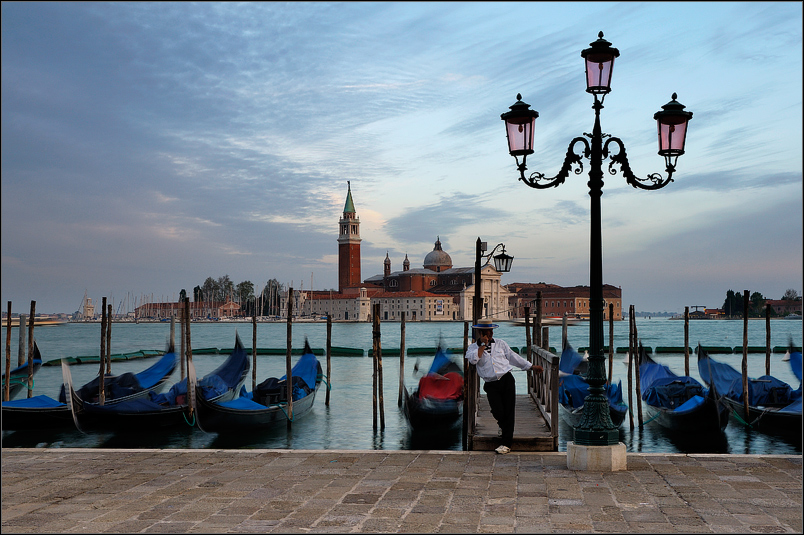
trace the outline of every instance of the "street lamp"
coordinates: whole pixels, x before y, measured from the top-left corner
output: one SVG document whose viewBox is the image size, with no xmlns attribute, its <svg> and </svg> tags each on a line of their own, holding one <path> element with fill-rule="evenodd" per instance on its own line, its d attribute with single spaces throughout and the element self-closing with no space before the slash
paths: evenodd
<svg viewBox="0 0 804 535">
<path fill-rule="evenodd" d="M 527 155 L 533 154 L 533 126 L 539 114 L 517 96 L 517 102 L 500 118 L 505 121 L 510 154 L 515 157 L 520 175 L 519 179 L 532 188 L 543 189 L 557 186 L 565 181 L 571 171 L 579 175 L 583 170 L 582 158 L 590 161 L 589 182 L 591 205 L 590 273 L 590 318 L 588 383 L 590 395 L 584 401 L 583 419 L 575 430 L 575 443 L 584 446 L 606 445 L 610 446 L 618 444 L 618 431 L 611 421 L 604 387 L 606 379 L 603 351 L 604 332 L 602 280 L 601 199 L 603 182 L 603 160 L 609 158 L 608 172 L 613 175 L 617 173 L 616 165 L 629 184 L 636 188 L 651 190 L 659 189 L 671 182 L 678 156 L 683 155 L 687 124 L 692 116 L 677 100 L 675 92 L 670 102 L 654 115 L 658 127 L 659 143 L 659 154 L 665 158 L 667 177 L 654 173 L 642 178 L 635 176 L 630 167 L 624 145 L 619 138 L 601 132 L 600 113 L 605 95 L 609 94 L 614 61 L 620 54 L 599 32 L 599 39 L 580 53 L 585 62 L 587 87 L 586 91 L 594 96 L 595 123 L 592 134 L 585 133 L 570 142 L 562 168 L 555 177 L 547 178 L 541 173 L 534 172 L 529 177 L 525 176 Z M 575 153 L 577 145 L 581 145 L 581 153 Z"/>
<path fill-rule="evenodd" d="M 476 243 L 475 276 L 475 289 L 473 307 L 473 325 L 477 325 L 481 316 L 480 312 L 482 308 L 481 289 L 481 260 L 486 258 L 486 264 L 488 264 L 490 258 L 493 258 L 495 269 L 499 272 L 505 273 L 510 272 L 514 257 L 510 256 L 505 253 L 505 245 L 502 243 L 497 244 L 491 252 L 483 254 L 487 249 L 487 242 L 482 242 L 478 236 Z M 498 248 L 502 248 L 500 254 L 494 255 Z"/>
</svg>

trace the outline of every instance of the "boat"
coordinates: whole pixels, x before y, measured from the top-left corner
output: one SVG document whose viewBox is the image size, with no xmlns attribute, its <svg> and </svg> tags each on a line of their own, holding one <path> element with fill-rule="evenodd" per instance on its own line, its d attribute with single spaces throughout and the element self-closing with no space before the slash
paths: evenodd
<svg viewBox="0 0 804 535">
<path fill-rule="evenodd" d="M 194 366 L 190 363 L 187 367 L 188 373 L 187 378 L 177 382 L 165 393 L 151 392 L 147 395 L 110 404 L 86 403 L 74 396 L 72 405 L 78 428 L 83 431 L 141 432 L 171 429 L 190 428 L 195 424 L 194 415 L 186 393 L 196 391 L 201 396 L 214 401 L 233 399 L 245 380 L 250 368 L 250 362 L 241 341 L 236 333 L 236 343 L 228 358 L 220 366 L 197 382 Z M 175 354 L 174 349 L 171 345 L 168 351 Z"/>
<path fill-rule="evenodd" d="M 45 395 L 34 396 L 30 398 L 3 402 L 2 407 L 2 430 L 36 430 L 72 427 L 76 425 L 71 409 L 71 403 L 97 403 L 100 378 L 97 377 L 80 388 L 77 392 L 72 389 L 71 375 L 66 361 L 62 359 L 62 372 L 64 380 L 59 393 L 55 399 Z M 128 372 L 118 376 L 112 375 L 104 377 L 105 405 L 110 405 L 147 396 L 149 392 L 157 392 L 161 390 L 178 363 L 178 359 L 175 353 L 167 352 L 153 365 L 136 374 Z M 69 404 L 65 392 L 74 392 Z"/>
<path fill-rule="evenodd" d="M 410 428 L 415 431 L 445 431 L 462 424 L 463 406 L 463 392 L 464 380 L 463 369 L 451 357 L 447 349 L 440 345 L 436 350 L 434 359 L 427 373 L 420 377 L 416 388 L 410 393 L 403 384 L 403 411 Z M 418 370 L 418 360 L 414 370 L 414 375 Z"/>
<path fill-rule="evenodd" d="M 644 424 L 654 421 L 669 431 L 688 434 L 714 435 L 724 430 L 728 424 L 730 410 L 716 386 L 707 388 L 696 379 L 690 376 L 678 376 L 667 367 L 652 360 L 648 355 L 640 342 L 639 347 L 639 366 L 641 397 L 647 418 Z"/>
<path fill-rule="evenodd" d="M 303 353 L 291 370 L 292 384 L 292 413 L 288 415 L 287 374 L 279 378 L 271 377 L 259 384 L 253 392 L 249 392 L 241 385 L 238 397 L 227 399 L 213 399 L 205 395 L 201 384 L 197 387 L 196 406 L 197 421 L 199 428 L 206 432 L 219 433 L 230 431 L 264 431 L 300 419 L 312 409 L 317 391 L 320 386 L 323 376 L 320 363 L 310 347 L 306 339 Z"/>
<path fill-rule="evenodd" d="M 801 437 L 802 429 L 802 395 L 801 385 L 795 390 L 787 383 L 770 375 L 764 375 L 755 379 L 748 378 L 748 415 L 745 411 L 742 373 L 738 371 L 728 364 L 716 361 L 709 356 L 705 350 L 699 349 L 698 356 L 698 366 L 699 374 L 706 383 L 714 386 L 723 394 L 725 403 L 739 420 L 746 425 L 765 433 Z M 801 351 L 790 351 L 789 362 L 794 373 L 801 382 Z"/>
<path fill-rule="evenodd" d="M 42 361 L 40 351 L 34 339 L 34 346 L 32 364 L 32 369 L 28 370 L 31 363 L 27 362 L 15 368 L 8 372 L 9 394 L 9 400 L 12 400 L 27 387 L 28 376 L 32 371 L 32 375 L 37 373 L 42 365 Z M 6 378 L 5 372 L 2 376 L 2 396 L 5 396 Z"/>
<path fill-rule="evenodd" d="M 589 385 L 586 379 L 588 364 L 587 358 L 581 356 L 571 345 L 567 344 L 563 350 L 559 362 L 559 413 L 566 423 L 574 428 L 580 425 L 582 421 L 584 402 L 589 393 Z M 611 421 L 617 428 L 622 424 L 628 412 L 628 405 L 623 401 L 621 380 L 616 385 L 606 383 L 605 391 L 608 402 Z"/>
</svg>

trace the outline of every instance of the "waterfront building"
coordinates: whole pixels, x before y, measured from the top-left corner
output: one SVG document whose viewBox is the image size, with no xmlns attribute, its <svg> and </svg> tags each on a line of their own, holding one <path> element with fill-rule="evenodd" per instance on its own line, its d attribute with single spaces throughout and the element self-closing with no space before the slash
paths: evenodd
<svg viewBox="0 0 804 535">
<path fill-rule="evenodd" d="M 770 305 L 775 314 L 781 316 L 785 316 L 791 314 L 795 314 L 802 315 L 802 299 L 792 300 L 793 299 L 774 300 L 768 299 L 764 302 Z"/>
<path fill-rule="evenodd" d="M 382 273 L 361 281 L 360 250 L 360 225 L 349 184 L 343 213 L 338 223 L 339 291 L 293 290 L 293 316 L 318 318 L 331 313 L 334 320 L 358 321 L 371 321 L 373 305 L 380 304 L 382 321 L 400 321 L 403 315 L 407 321 L 465 321 L 473 318 L 474 267 L 453 267 L 450 255 L 444 250 L 438 236 L 431 252 L 426 255 L 421 268 L 411 268 L 407 253 L 401 271 L 393 271 L 390 256 L 386 254 Z M 510 318 L 508 302 L 511 294 L 500 284 L 501 275 L 491 264 L 481 269 L 481 294 L 484 302 L 481 316 L 504 320 Z M 287 317 L 287 291 L 280 302 L 281 317 Z"/>
<path fill-rule="evenodd" d="M 532 315 L 536 313 L 534 304 L 537 296 L 537 292 L 541 292 L 542 298 L 542 317 L 562 317 L 566 313 L 569 318 L 589 319 L 589 306 L 590 290 L 589 286 L 564 287 L 553 284 L 542 283 L 512 283 L 505 286 L 511 292 L 510 307 L 515 317 L 524 317 L 524 307 L 529 307 Z M 622 306 L 622 288 L 607 284 L 603 284 L 604 310 L 604 320 L 609 320 L 609 303 L 614 303 L 613 320 L 618 321 L 623 319 Z"/>
</svg>

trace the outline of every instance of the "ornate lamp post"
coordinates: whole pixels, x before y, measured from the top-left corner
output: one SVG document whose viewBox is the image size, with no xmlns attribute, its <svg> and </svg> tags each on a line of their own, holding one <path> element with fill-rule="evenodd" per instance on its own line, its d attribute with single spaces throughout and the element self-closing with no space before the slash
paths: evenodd
<svg viewBox="0 0 804 535">
<path fill-rule="evenodd" d="M 670 102 L 654 115 L 658 128 L 659 154 L 665 158 L 667 177 L 654 173 L 642 178 L 635 176 L 630 167 L 623 142 L 618 138 L 601 132 L 600 113 L 605 95 L 609 93 L 614 60 L 620 54 L 599 32 L 599 39 L 581 52 L 586 68 L 587 92 L 594 96 L 595 123 L 591 134 L 585 133 L 570 142 L 562 168 L 555 177 L 549 178 L 537 172 L 525 177 L 527 155 L 533 154 L 533 126 L 539 114 L 517 96 L 517 101 L 500 118 L 505 121 L 510 154 L 515 157 L 521 180 L 530 187 L 540 189 L 555 187 L 564 182 L 571 171 L 579 175 L 583 170 L 582 158 L 589 160 L 589 194 L 591 198 L 589 368 L 587 379 L 590 385 L 589 394 L 584 403 L 583 420 L 575 430 L 575 444 L 586 446 L 604 445 L 609 446 L 618 444 L 618 431 L 611 421 L 604 387 L 606 379 L 603 350 L 604 334 L 602 282 L 601 198 L 603 182 L 603 160 L 609 159 L 608 172 L 613 175 L 617 173 L 617 165 L 628 183 L 636 188 L 651 190 L 659 189 L 671 182 L 678 156 L 683 155 L 687 125 L 693 114 L 677 101 L 675 92 Z M 582 150 L 579 154 L 575 152 L 579 145 Z"/>
<path fill-rule="evenodd" d="M 510 272 L 511 266 L 514 258 L 505 253 L 505 245 L 501 243 L 497 244 L 491 252 L 483 254 L 487 248 L 487 244 L 478 237 L 476 243 L 475 278 L 475 289 L 473 307 L 473 325 L 476 325 L 481 317 L 482 302 L 481 293 L 481 259 L 485 259 L 488 264 L 488 259 L 493 258 L 495 267 L 498 272 Z M 501 253 L 495 256 L 492 255 L 501 247 Z"/>
</svg>

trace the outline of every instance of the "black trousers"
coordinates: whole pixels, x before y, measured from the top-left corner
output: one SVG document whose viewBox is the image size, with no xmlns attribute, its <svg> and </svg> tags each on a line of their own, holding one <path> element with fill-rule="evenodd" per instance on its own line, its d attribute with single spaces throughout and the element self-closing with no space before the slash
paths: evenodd
<svg viewBox="0 0 804 535">
<path fill-rule="evenodd" d="M 484 382 L 483 388 L 487 395 L 492 414 L 502 431 L 501 444 L 512 448 L 515 420 L 516 388 L 514 377 L 509 371 L 503 377 L 496 381 L 490 382 Z"/>
</svg>

